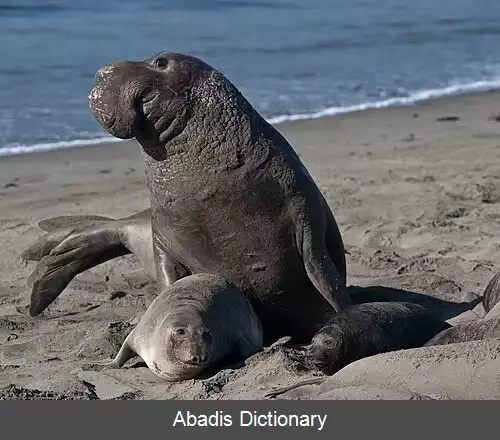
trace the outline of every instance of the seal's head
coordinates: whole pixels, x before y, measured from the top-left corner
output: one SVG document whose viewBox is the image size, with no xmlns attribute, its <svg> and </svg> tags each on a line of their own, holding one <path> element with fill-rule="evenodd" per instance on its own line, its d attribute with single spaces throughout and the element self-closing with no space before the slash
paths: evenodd
<svg viewBox="0 0 500 440">
<path fill-rule="evenodd" d="M 317 368 L 328 374 L 332 374 L 344 366 L 346 351 L 345 339 L 341 329 L 336 328 L 336 326 L 326 326 L 315 334 L 309 346 L 307 346 L 307 360 Z"/>
<path fill-rule="evenodd" d="M 162 53 L 141 61 L 118 61 L 105 66 L 98 70 L 95 76 L 95 86 L 89 96 L 89 109 L 97 120 L 109 133 L 118 138 L 127 139 L 135 137 L 158 141 L 163 144 L 183 130 L 188 121 L 193 104 L 192 92 L 200 81 L 208 78 L 218 71 L 199 59 L 191 56 L 177 53 Z"/>
<path fill-rule="evenodd" d="M 144 359 L 152 371 L 161 378 L 168 380 L 188 379 L 196 376 L 210 365 L 212 346 L 212 338 L 209 330 L 196 310 L 188 308 L 184 310 L 176 310 L 175 314 L 167 316 L 155 332 L 153 347 L 149 354 Z"/>
</svg>

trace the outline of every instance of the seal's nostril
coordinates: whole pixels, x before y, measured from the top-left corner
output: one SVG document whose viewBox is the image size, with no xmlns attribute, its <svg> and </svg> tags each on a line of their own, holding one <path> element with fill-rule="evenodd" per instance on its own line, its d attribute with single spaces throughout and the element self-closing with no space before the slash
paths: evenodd
<svg viewBox="0 0 500 440">
<path fill-rule="evenodd" d="M 193 355 L 191 358 L 191 362 L 197 364 L 201 362 L 201 357 L 197 355 Z"/>
</svg>

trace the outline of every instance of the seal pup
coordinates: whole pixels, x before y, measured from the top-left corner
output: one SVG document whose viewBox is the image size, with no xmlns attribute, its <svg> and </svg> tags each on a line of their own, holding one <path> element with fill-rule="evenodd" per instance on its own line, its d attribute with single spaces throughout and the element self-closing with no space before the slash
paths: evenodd
<svg viewBox="0 0 500 440">
<path fill-rule="evenodd" d="M 306 346 L 306 361 L 316 368 L 331 376 L 349 364 L 363 358 L 386 352 L 419 347 L 423 346 L 428 340 L 445 329 L 451 326 L 438 318 L 424 307 L 418 304 L 403 302 L 374 302 L 358 304 L 343 310 L 332 317 L 328 324 L 315 334 L 310 345 Z M 273 397 L 304 385 L 321 384 L 325 378 L 321 377 L 307 380 L 288 387 L 277 389 L 265 396 Z"/>
<path fill-rule="evenodd" d="M 117 355 L 112 361 L 106 364 L 109 367 L 121 367 L 130 358 L 139 355 L 155 375 L 167 381 L 177 381 L 197 377 L 202 371 L 219 364 L 225 360 L 243 360 L 262 349 L 263 344 L 261 324 L 251 305 L 244 295 L 231 283 L 218 276 L 209 274 L 197 274 L 185 277 L 166 287 L 162 293 L 155 298 L 137 325 L 127 337 Z"/>
<path fill-rule="evenodd" d="M 500 338 L 491 339 L 436 346 L 422 347 L 379 354 L 353 362 L 332 376 L 324 378 L 317 388 L 311 386 L 307 396 L 303 394 L 302 398 L 320 399 L 325 395 L 333 395 L 337 389 L 349 387 L 378 387 L 399 390 L 410 390 L 415 393 L 437 399 L 473 400 L 478 399 L 500 399 L 500 382 L 497 377 L 500 366 Z M 318 381 L 311 385 L 317 385 Z"/>
<path fill-rule="evenodd" d="M 94 215 L 82 216 L 62 216 L 43 220 L 37 225 L 47 232 L 22 253 L 21 257 L 26 260 L 34 260 L 39 262 L 28 280 L 28 285 L 32 285 L 32 291 L 29 312 L 31 316 L 36 316 L 52 303 L 76 275 L 108 260 L 132 253 L 139 259 L 143 268 L 154 278 L 156 274 L 154 263 L 150 215 L 149 209 L 127 217 L 116 220 L 107 217 Z"/>
<path fill-rule="evenodd" d="M 217 274 L 234 283 L 250 300 L 263 325 L 265 339 L 270 342 L 287 335 L 298 341 L 308 341 L 334 311 L 338 311 L 352 304 L 345 290 L 345 259 L 343 242 L 335 220 L 323 196 L 293 149 L 275 128 L 268 124 L 224 75 L 198 58 L 178 53 L 163 53 L 141 61 L 119 61 L 100 68 L 95 77 L 95 86 L 89 96 L 89 109 L 96 119 L 110 134 L 123 139 L 136 138 L 143 150 L 151 205 L 153 248 L 158 282 L 166 286 L 187 275 L 204 272 Z"/>
<path fill-rule="evenodd" d="M 372 302 L 352 306 L 334 315 L 328 323 L 314 335 L 311 344 L 306 347 L 307 359 L 317 368 L 328 374 L 333 374 L 348 364 L 362 358 L 385 352 L 422 346 L 430 339 L 443 330 L 451 326 L 447 323 L 438 319 L 424 307 L 415 303 L 393 302 Z"/>
</svg>

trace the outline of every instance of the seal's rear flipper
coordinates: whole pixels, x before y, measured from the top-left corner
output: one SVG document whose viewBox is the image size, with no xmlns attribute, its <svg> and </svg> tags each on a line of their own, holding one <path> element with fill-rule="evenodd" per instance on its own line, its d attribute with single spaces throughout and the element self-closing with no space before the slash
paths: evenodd
<svg viewBox="0 0 500 440">
<path fill-rule="evenodd" d="M 80 273 L 104 262 L 131 253 L 122 243 L 119 232 L 117 228 L 113 229 L 105 227 L 107 222 L 103 222 L 102 227 L 92 226 L 79 231 L 73 231 L 46 256 L 41 259 L 28 281 L 33 283 L 29 313 L 32 317 L 39 314 L 55 300 L 75 276 Z"/>
<path fill-rule="evenodd" d="M 94 221 L 110 221 L 115 220 L 108 217 L 96 215 L 70 215 L 68 216 L 59 216 L 47 219 L 42 220 L 38 223 L 38 227 L 43 230 L 47 232 L 51 232 L 56 229 L 73 227 L 78 226 L 82 226 L 86 223 Z"/>
<path fill-rule="evenodd" d="M 99 223 L 113 221 L 113 219 L 101 216 L 93 215 L 76 215 L 72 216 L 62 216 L 45 219 L 39 222 L 37 226 L 48 233 L 38 239 L 21 254 L 22 259 L 30 261 L 40 261 L 43 257 L 47 255 L 76 228 L 82 229 L 96 224 L 100 227 Z"/>
<path fill-rule="evenodd" d="M 28 261 L 39 261 L 45 256 L 49 255 L 53 248 L 54 248 L 68 235 L 69 231 L 65 229 L 61 229 L 53 232 L 48 233 L 38 239 L 31 245 L 21 254 L 21 258 Z"/>
</svg>

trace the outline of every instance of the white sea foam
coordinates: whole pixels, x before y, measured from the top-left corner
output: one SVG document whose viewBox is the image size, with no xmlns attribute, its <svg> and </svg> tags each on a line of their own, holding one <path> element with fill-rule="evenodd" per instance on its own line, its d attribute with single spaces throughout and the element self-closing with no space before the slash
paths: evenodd
<svg viewBox="0 0 500 440">
<path fill-rule="evenodd" d="M 379 101 L 361 103 L 356 105 L 344 106 L 330 107 L 314 112 L 275 116 L 267 119 L 269 123 L 276 124 L 287 122 L 312 119 L 365 110 L 370 109 L 385 108 L 399 106 L 407 106 L 433 99 L 462 94 L 496 89 L 500 89 L 500 78 L 496 79 L 467 83 L 455 83 L 443 88 L 428 89 L 416 91 L 411 93 L 405 97 L 396 97 Z M 110 136 L 92 139 L 80 139 L 30 145 L 21 145 L 0 147 L 0 156 L 14 155 L 55 150 L 99 144 L 107 142 L 117 142 L 121 140 Z"/>
<path fill-rule="evenodd" d="M 267 119 L 270 123 L 275 124 L 292 121 L 313 119 L 347 113 L 370 109 L 385 108 L 399 106 L 408 106 L 428 100 L 474 92 L 484 91 L 494 89 L 500 89 L 500 79 L 480 81 L 472 83 L 456 83 L 443 88 L 421 90 L 410 93 L 407 97 L 395 97 L 384 100 L 371 102 L 367 102 L 355 105 L 347 106 L 329 107 L 316 112 L 277 116 Z"/>
<path fill-rule="evenodd" d="M 78 139 L 66 141 L 62 141 L 30 145 L 21 145 L 2 147 L 0 149 L 0 156 L 16 155 L 37 152 L 53 151 L 62 149 L 94 145 L 111 142 L 118 142 L 122 140 L 111 136 L 106 137 L 90 139 Z"/>
</svg>

